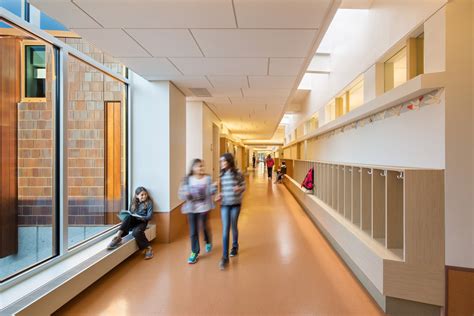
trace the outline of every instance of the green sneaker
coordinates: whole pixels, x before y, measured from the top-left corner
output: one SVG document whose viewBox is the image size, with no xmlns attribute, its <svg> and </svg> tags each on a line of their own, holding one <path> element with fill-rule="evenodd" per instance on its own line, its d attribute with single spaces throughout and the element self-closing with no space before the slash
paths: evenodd
<svg viewBox="0 0 474 316">
<path fill-rule="evenodd" d="M 193 252 L 192 252 L 189 258 L 188 257 L 188 262 L 189 264 L 193 264 L 197 262 L 198 258 L 198 254 Z"/>
<path fill-rule="evenodd" d="M 205 249 L 207 253 L 211 251 L 212 249 L 212 244 L 211 243 L 207 243 L 205 246 Z"/>
</svg>

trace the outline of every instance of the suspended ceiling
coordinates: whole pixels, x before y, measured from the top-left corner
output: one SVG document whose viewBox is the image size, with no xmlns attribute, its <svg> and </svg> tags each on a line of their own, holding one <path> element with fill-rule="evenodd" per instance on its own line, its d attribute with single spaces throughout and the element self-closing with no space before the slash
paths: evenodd
<svg viewBox="0 0 474 316">
<path fill-rule="evenodd" d="M 101 0 L 30 0 L 31 3 L 82 36 L 91 43 L 117 58 L 135 72 L 150 80 L 171 80 L 190 100 L 206 102 L 236 136 L 246 139 L 258 139 L 269 138 L 273 135 L 298 84 L 339 4 L 336 0 Z M 199 97 L 193 94 L 191 88 L 205 88 L 212 97 Z"/>
</svg>

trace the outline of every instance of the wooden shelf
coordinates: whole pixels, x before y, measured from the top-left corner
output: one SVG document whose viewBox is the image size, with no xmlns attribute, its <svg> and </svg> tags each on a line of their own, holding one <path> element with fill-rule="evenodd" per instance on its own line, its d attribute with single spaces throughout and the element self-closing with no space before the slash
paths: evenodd
<svg viewBox="0 0 474 316">
<path fill-rule="evenodd" d="M 445 73 L 443 72 L 436 73 L 422 74 L 381 95 L 338 118 L 320 127 L 314 131 L 283 146 L 283 149 L 287 148 L 295 144 L 336 129 L 379 112 L 426 94 L 445 86 Z"/>
</svg>

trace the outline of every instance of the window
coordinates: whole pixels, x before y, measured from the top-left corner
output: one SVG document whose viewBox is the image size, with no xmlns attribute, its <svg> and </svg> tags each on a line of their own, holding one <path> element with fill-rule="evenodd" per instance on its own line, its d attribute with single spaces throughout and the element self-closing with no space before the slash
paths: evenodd
<svg viewBox="0 0 474 316">
<path fill-rule="evenodd" d="M 20 17 L 22 17 L 22 8 L 24 4 L 24 1 L 22 0 L 0 0 L 0 7 L 1 7 Z"/>
<path fill-rule="evenodd" d="M 44 99 L 46 96 L 46 62 L 45 45 L 24 45 L 24 52 L 25 58 L 24 63 L 24 99 Z"/>
<path fill-rule="evenodd" d="M 328 123 L 336 118 L 335 100 L 333 100 L 330 104 L 326 105 L 325 110 L 325 123 Z"/>
<path fill-rule="evenodd" d="M 313 131 L 317 129 L 318 127 L 319 129 L 319 115 L 316 113 L 315 115 L 311 117 L 310 122 L 310 130 Z"/>
<path fill-rule="evenodd" d="M 359 80 L 352 88 L 350 88 L 347 94 L 347 97 L 349 105 L 349 111 L 351 111 L 364 103 L 364 82 L 363 80 Z"/>
<path fill-rule="evenodd" d="M 58 85 L 54 60 L 58 49 L 45 42 L 36 40 L 27 33 L 9 24 L 7 28 L 0 27 L 0 85 L 2 89 L 0 96 L 0 119 L 2 123 L 0 131 L 0 150 L 2 154 L 0 158 L 0 201 L 2 205 L 0 212 L 0 282 L 5 279 L 54 256 L 58 255 L 56 235 L 57 212 L 56 175 L 57 177 L 56 134 L 57 129 L 56 96 L 55 91 Z M 20 87 L 24 73 L 19 65 L 28 60 L 28 70 L 35 79 L 26 87 L 28 92 L 44 97 L 41 102 L 32 102 L 22 99 Z M 22 46 L 33 41 L 36 45 L 28 47 L 26 54 L 22 55 Z M 15 36 L 1 36 L 11 34 L 13 29 Z M 8 22 L 0 21 L 3 26 Z M 37 77 L 42 77 L 39 82 Z"/>
<path fill-rule="evenodd" d="M 384 67 L 384 90 L 388 91 L 402 84 L 407 81 L 407 48 L 405 47 L 395 54 L 395 55 L 385 62 Z"/>
<path fill-rule="evenodd" d="M 68 246 L 72 247 L 91 237 L 108 229 L 119 222 L 116 215 L 121 209 L 126 208 L 126 188 L 125 133 L 126 85 L 76 58 L 70 55 L 68 59 L 68 130 L 67 135 L 68 157 L 68 207 L 69 213 Z"/>
</svg>

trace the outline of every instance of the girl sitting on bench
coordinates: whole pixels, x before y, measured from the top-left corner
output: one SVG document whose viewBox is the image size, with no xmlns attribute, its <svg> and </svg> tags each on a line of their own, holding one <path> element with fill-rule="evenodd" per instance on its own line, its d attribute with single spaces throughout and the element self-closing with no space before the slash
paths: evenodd
<svg viewBox="0 0 474 316">
<path fill-rule="evenodd" d="M 131 203 L 130 209 L 123 218 L 119 229 L 107 248 L 109 250 L 117 248 L 120 244 L 123 238 L 132 230 L 132 234 L 140 250 L 145 250 L 145 259 L 149 259 L 153 258 L 153 250 L 145 234 L 145 231 L 149 220 L 151 220 L 153 212 L 153 203 L 147 191 L 144 187 L 138 187 L 135 191 L 135 195 Z"/>
</svg>

